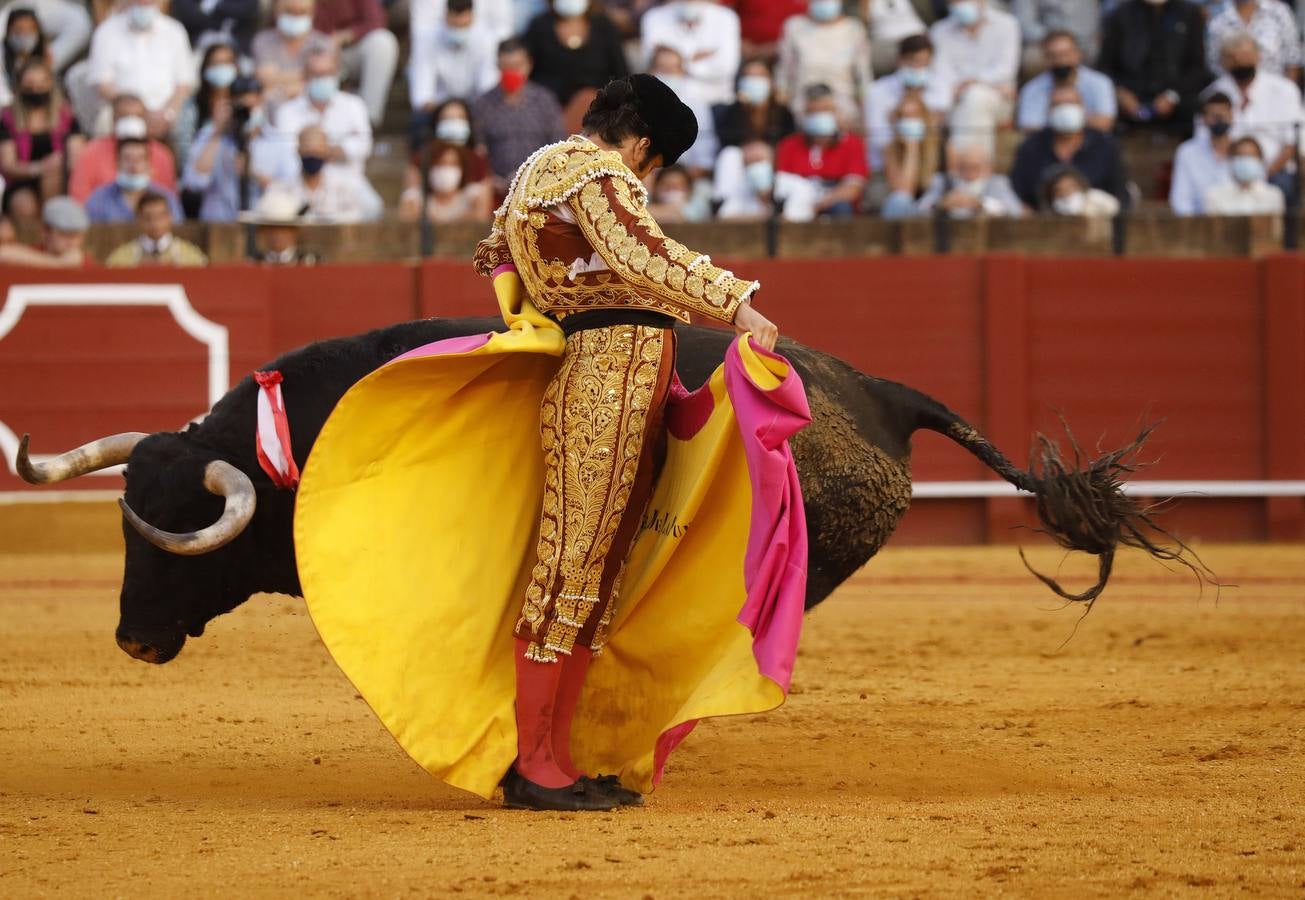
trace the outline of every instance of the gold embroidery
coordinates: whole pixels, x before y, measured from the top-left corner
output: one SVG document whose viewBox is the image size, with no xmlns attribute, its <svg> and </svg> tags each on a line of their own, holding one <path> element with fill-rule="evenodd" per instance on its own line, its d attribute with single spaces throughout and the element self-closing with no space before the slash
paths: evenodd
<svg viewBox="0 0 1305 900">
<path fill-rule="evenodd" d="M 602 598 L 602 582 L 614 539 L 627 508 L 644 445 L 648 416 L 658 381 L 665 339 L 661 328 L 623 325 L 581 331 L 569 337 L 561 368 L 548 387 L 541 409 L 541 437 L 546 453 L 545 493 L 536 562 L 516 632 L 537 642 L 535 658 L 570 654 L 577 638 L 600 604 L 604 606 L 599 625 L 609 621 L 613 597 Z"/>
</svg>

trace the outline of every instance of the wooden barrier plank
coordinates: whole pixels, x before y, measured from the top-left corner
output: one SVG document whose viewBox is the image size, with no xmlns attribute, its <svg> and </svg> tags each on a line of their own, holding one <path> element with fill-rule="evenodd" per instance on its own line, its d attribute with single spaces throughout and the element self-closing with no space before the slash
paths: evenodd
<svg viewBox="0 0 1305 900">
<path fill-rule="evenodd" d="M 1029 397 L 1029 305 L 1027 275 L 1024 260 L 1018 256 L 991 256 L 985 258 L 983 272 L 983 344 L 984 426 L 986 436 L 1022 467 L 1030 432 Z M 994 497 L 986 502 L 987 536 L 989 543 L 1015 540 L 1012 529 L 1026 520 L 1027 510 L 1019 499 Z"/>
<path fill-rule="evenodd" d="M 1265 476 L 1275 479 L 1305 478 L 1305 260 L 1297 256 L 1279 255 L 1263 262 L 1264 302 L 1263 332 L 1265 377 Z M 1266 509 L 1268 534 L 1275 540 L 1305 539 L 1305 498 L 1269 498 Z"/>
</svg>

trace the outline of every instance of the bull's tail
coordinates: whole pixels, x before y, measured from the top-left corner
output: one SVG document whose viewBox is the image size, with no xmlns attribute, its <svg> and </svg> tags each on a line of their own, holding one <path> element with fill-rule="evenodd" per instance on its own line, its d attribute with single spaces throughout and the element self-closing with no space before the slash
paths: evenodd
<svg viewBox="0 0 1305 900">
<path fill-rule="evenodd" d="M 1029 571 L 1063 599 L 1091 605 L 1102 593 L 1111 574 L 1116 550 L 1121 546 L 1141 549 L 1158 560 L 1178 563 L 1189 569 L 1202 583 L 1219 584 L 1211 571 L 1183 541 L 1154 522 L 1152 515 L 1160 504 L 1145 505 L 1123 492 L 1123 482 L 1146 464 L 1138 460 L 1138 453 L 1158 423 L 1146 425 L 1130 444 L 1087 461 L 1065 422 L 1061 420 L 1072 455 L 1067 461 L 1057 443 L 1041 433 L 1035 435 L 1030 469 L 1020 469 L 962 417 L 922 394 L 917 426 L 947 435 L 1020 490 L 1033 494 L 1042 531 L 1067 550 L 1091 553 L 1098 558 L 1098 581 L 1082 593 L 1070 593 L 1055 579 L 1033 569 L 1021 551 L 1021 557 Z"/>
</svg>

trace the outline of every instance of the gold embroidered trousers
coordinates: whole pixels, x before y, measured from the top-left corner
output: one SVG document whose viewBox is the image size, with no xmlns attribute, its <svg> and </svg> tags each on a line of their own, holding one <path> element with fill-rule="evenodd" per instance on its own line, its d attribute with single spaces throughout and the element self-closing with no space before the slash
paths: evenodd
<svg viewBox="0 0 1305 900">
<path fill-rule="evenodd" d="M 560 369 L 548 387 L 541 407 L 541 434 L 546 470 L 536 563 L 514 635 L 528 641 L 527 657 L 549 663 L 570 654 L 576 644 L 601 651 L 614 610 L 627 554 L 637 534 L 665 445 L 662 416 L 674 367 L 674 330 L 640 325 L 613 325 L 579 331 L 568 337 Z"/>
</svg>

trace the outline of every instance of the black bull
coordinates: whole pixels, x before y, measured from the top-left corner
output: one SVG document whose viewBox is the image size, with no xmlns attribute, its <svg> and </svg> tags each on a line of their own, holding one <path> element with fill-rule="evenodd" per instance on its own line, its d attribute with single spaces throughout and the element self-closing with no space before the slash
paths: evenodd
<svg viewBox="0 0 1305 900">
<path fill-rule="evenodd" d="M 18 462 L 20 473 L 35 483 L 49 483 L 126 460 L 123 528 L 127 546 L 117 641 L 132 656 L 159 664 L 175 657 L 188 636 L 199 636 L 208 622 L 260 592 L 300 595 L 292 537 L 294 493 L 275 487 L 257 463 L 254 446 L 257 386 L 248 376 L 217 403 L 206 418 L 180 432 L 118 435 L 70 452 L 43 466 L 29 464 L 25 437 Z M 1098 583 L 1080 594 L 1070 594 L 1049 578 L 1037 575 L 1061 597 L 1092 603 L 1108 580 L 1115 550 L 1122 543 L 1170 560 L 1185 550 L 1180 541 L 1173 551 L 1152 543 L 1147 512 L 1120 491 L 1120 482 L 1145 434 L 1129 446 L 1085 464 L 1064 465 L 1054 445 L 1044 439 L 1038 464 L 1028 471 L 1016 467 L 972 427 L 942 404 L 904 385 L 864 375 L 830 355 L 784 339 L 778 348 L 795 366 L 806 386 L 814 420 L 792 443 L 804 495 L 810 542 L 807 608 L 815 606 L 876 553 L 892 533 L 911 501 L 910 439 L 922 428 L 946 435 L 1015 486 L 1034 495 L 1042 528 L 1065 548 L 1099 556 Z M 341 396 L 359 379 L 394 356 L 431 341 L 501 328 L 498 319 L 433 319 L 401 324 L 351 337 L 319 342 L 284 355 L 266 367 L 281 371 L 295 458 L 301 468 L 323 424 Z M 686 386 L 702 384 L 722 359 L 732 333 L 712 328 L 680 328 L 678 370 Z"/>
</svg>

